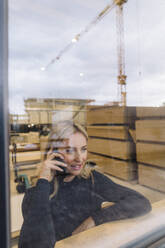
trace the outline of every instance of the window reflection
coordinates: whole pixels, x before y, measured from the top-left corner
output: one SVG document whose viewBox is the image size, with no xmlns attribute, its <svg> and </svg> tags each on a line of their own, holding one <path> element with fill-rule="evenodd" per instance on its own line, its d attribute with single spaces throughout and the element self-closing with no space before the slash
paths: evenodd
<svg viewBox="0 0 165 248">
<path fill-rule="evenodd" d="M 117 56 L 116 48 L 117 44 L 115 16 L 116 18 L 115 5 L 106 17 L 96 25 L 92 23 L 93 31 L 88 33 L 84 28 L 93 18 L 101 10 L 107 10 L 107 0 L 84 3 L 84 1 L 71 1 L 70 5 L 64 0 L 58 2 L 30 1 L 10 1 L 9 23 L 10 29 L 10 68 L 9 72 L 10 110 L 10 162 L 11 184 L 12 241 L 16 248 L 23 220 L 21 206 L 24 195 L 27 188 L 35 187 L 37 182 L 40 169 L 44 157 L 49 135 L 54 125 L 60 121 L 67 120 L 75 121 L 87 129 L 88 139 L 88 166 L 105 175 L 116 183 L 141 193 L 154 205 L 159 209 L 165 196 L 165 168 L 164 164 L 165 144 L 165 130 L 164 82 L 164 70 L 162 66 L 164 46 L 162 34 L 164 30 L 164 12 L 163 3 L 150 0 L 150 11 L 147 1 L 124 1 L 125 45 L 121 48 L 125 49 L 126 60 L 124 65 L 124 57 L 120 57 L 122 63 L 121 74 L 117 71 Z M 117 81 L 117 76 L 127 76 L 127 87 L 121 79 L 120 87 Z M 121 108 L 120 95 L 127 97 L 127 106 Z M 101 207 L 112 204 L 106 200 Z M 122 83 L 126 91 L 120 92 Z M 75 149 L 68 149 L 69 154 Z M 83 33 L 83 39 L 79 41 Z M 135 237 L 139 234 L 135 232 Z"/>
<path fill-rule="evenodd" d="M 11 187 L 11 205 L 17 204 L 17 211 L 12 212 L 12 237 L 18 237 L 23 221 L 21 206 L 25 190 L 36 185 L 38 179 L 38 175 L 44 156 L 49 134 L 54 126 L 60 121 L 66 120 L 66 116 L 71 121 L 79 122 L 82 126 L 86 128 L 88 136 L 88 159 L 90 168 L 94 169 L 100 173 L 103 173 L 116 183 L 135 190 L 141 193 L 150 200 L 151 204 L 165 198 L 164 185 L 164 169 L 163 165 L 164 143 L 164 107 L 155 108 L 153 107 L 122 107 L 114 105 L 113 106 L 103 105 L 94 105 L 92 100 L 66 99 L 25 99 L 25 109 L 27 113 L 26 118 L 22 118 L 22 115 L 15 116 L 11 115 L 10 148 Z M 105 202 L 109 201 L 105 198 Z"/>
</svg>

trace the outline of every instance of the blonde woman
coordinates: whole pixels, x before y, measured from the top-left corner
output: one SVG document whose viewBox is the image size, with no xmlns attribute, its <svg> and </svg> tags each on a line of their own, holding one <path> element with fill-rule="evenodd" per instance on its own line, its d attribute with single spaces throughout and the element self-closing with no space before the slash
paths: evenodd
<svg viewBox="0 0 165 248">
<path fill-rule="evenodd" d="M 57 241 L 67 237 L 78 233 L 103 223 L 128 218 L 135 217 L 149 212 L 151 208 L 149 201 L 142 195 L 132 190 L 116 184 L 106 176 L 96 171 L 91 171 L 86 164 L 87 160 L 87 146 L 88 136 L 84 128 L 78 124 L 71 121 L 64 121 L 56 124 L 49 136 L 48 144 L 45 153 L 45 158 L 42 164 L 37 184 L 35 187 L 29 189 L 25 195 L 22 208 L 23 210 L 24 222 L 21 231 L 19 243 L 19 248 L 53 248 Z M 101 208 L 102 203 L 106 201 L 115 203 L 107 208 Z"/>
</svg>

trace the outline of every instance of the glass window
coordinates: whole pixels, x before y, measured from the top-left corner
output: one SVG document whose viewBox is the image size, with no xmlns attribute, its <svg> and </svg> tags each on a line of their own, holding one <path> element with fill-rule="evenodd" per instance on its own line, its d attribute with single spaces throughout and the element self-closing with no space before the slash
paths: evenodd
<svg viewBox="0 0 165 248">
<path fill-rule="evenodd" d="M 61 1 L 28 0 L 16 1 L 9 1 L 9 91 L 10 135 L 9 153 L 10 163 L 11 219 L 11 225 L 12 247 L 18 247 L 18 239 L 21 247 L 27 243 L 40 247 L 57 242 L 57 247 L 61 244 L 65 247 L 64 239 L 78 233 L 78 241 L 80 245 L 85 236 L 84 230 L 88 229 L 91 244 L 97 241 L 96 232 L 101 240 L 105 240 L 106 232 L 103 224 L 113 232 L 114 241 L 116 245 L 124 245 L 137 239 L 144 234 L 139 231 L 144 224 L 152 222 L 146 232 L 150 232 L 163 225 L 165 190 L 165 168 L 164 164 L 165 144 L 165 138 L 164 59 L 164 1 L 146 1 L 138 0 L 126 1 L 122 0 L 108 1 L 90 0 L 86 2 L 81 0 Z M 129 235 L 122 241 L 122 234 L 136 223 L 139 228 L 133 235 Z M 151 205 L 155 216 L 161 220 L 159 224 L 150 215 Z M 121 234 L 115 232 L 117 224 Z M 36 224 L 42 219 L 41 225 Z M 98 225 L 100 229 L 93 229 Z M 105 242 L 112 242 L 111 238 Z M 76 240 L 73 236 L 73 245 Z M 45 226 L 47 232 L 43 232 Z"/>
</svg>

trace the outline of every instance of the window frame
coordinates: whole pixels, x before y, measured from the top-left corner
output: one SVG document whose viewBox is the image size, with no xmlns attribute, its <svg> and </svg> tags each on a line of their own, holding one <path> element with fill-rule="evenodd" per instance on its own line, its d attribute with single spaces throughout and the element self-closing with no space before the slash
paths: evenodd
<svg viewBox="0 0 165 248">
<path fill-rule="evenodd" d="M 0 0 L 0 143 L 1 147 L 0 152 L 0 218 L 1 222 L 0 229 L 0 247 L 6 248 L 10 247 L 10 194 L 9 159 L 9 142 L 8 140 L 9 134 L 8 101 L 8 0 Z"/>
</svg>

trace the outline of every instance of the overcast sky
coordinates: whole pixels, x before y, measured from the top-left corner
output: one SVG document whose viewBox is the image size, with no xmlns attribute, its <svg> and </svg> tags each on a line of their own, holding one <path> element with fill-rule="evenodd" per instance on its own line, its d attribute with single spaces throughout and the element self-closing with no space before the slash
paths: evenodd
<svg viewBox="0 0 165 248">
<path fill-rule="evenodd" d="M 9 0 L 9 79 L 10 101 L 10 111 L 13 113 L 19 113 L 23 112 L 23 99 L 31 97 L 38 98 L 63 98 L 94 99 L 96 103 L 103 104 L 110 101 L 114 101 L 118 100 L 117 91 L 118 87 L 117 82 L 117 48 L 116 25 L 116 10 L 114 9 L 106 16 L 74 45 L 70 50 L 63 54 L 60 60 L 48 67 L 45 72 L 40 69 L 45 66 L 54 58 L 58 55 L 61 50 L 97 16 L 99 12 L 103 10 L 106 5 L 113 1 L 106 0 L 15 0 Z M 125 52 L 125 69 L 127 77 L 127 105 L 148 106 L 160 106 L 165 100 L 165 51 L 164 47 L 165 41 L 165 0 L 129 0 L 124 6 Z"/>
</svg>

